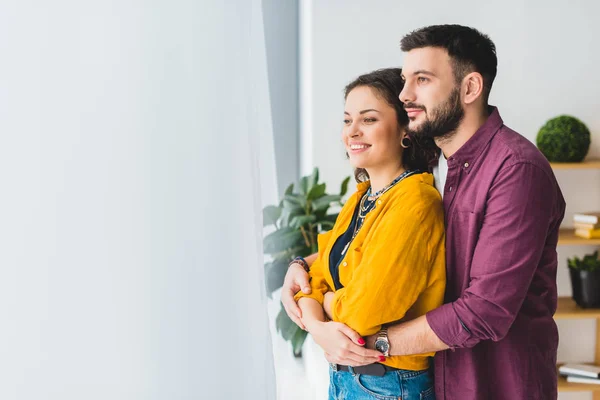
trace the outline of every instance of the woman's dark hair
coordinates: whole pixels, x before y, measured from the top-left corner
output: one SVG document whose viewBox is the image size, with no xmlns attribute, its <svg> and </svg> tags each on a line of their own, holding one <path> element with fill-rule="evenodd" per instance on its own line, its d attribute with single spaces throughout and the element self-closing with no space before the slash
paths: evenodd
<svg viewBox="0 0 600 400">
<path fill-rule="evenodd" d="M 483 98 L 486 104 L 497 72 L 497 58 L 495 45 L 491 39 L 486 35 L 473 28 L 459 25 L 434 25 L 418 29 L 406 35 L 401 41 L 401 50 L 405 52 L 426 47 L 436 47 L 445 49 L 451 58 L 454 77 L 458 85 L 468 73 L 478 72 L 482 75 L 484 84 Z"/>
<path fill-rule="evenodd" d="M 409 122 L 408 116 L 403 107 L 403 103 L 399 99 L 399 95 L 403 88 L 402 72 L 402 68 L 388 68 L 377 70 L 360 76 L 346 86 L 344 90 L 344 98 L 346 99 L 350 92 L 357 87 L 370 87 L 396 111 L 397 120 L 399 127 L 406 128 Z M 430 164 L 436 158 L 439 151 L 433 139 L 429 137 L 419 137 L 410 135 L 411 146 L 403 151 L 402 161 L 405 169 L 416 169 L 424 171 L 430 171 Z M 369 179 L 366 169 L 356 168 L 354 176 L 357 182 L 361 182 Z"/>
</svg>

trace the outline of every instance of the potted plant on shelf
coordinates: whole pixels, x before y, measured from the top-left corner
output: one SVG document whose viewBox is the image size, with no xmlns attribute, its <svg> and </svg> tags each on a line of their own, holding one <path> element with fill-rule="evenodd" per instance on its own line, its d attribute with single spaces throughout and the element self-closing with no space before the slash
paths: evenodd
<svg viewBox="0 0 600 400">
<path fill-rule="evenodd" d="M 598 258 L 598 250 L 591 254 L 587 254 L 581 259 L 578 257 L 569 258 L 568 263 L 572 287 L 573 299 L 581 308 L 596 308 L 600 307 L 600 261 Z"/>
<path fill-rule="evenodd" d="M 536 138 L 536 143 L 538 148 L 550 162 L 582 162 L 589 150 L 591 139 L 591 135 L 587 126 L 580 120 L 572 116 L 566 115 L 562 115 L 551 119 L 546 122 L 539 131 Z"/>
<path fill-rule="evenodd" d="M 350 176 L 343 180 L 339 194 L 326 194 L 326 183 L 319 183 L 319 171 L 316 167 L 311 175 L 302 177 L 298 184 L 298 191 L 294 191 L 294 183 L 290 184 L 286 190 L 279 204 L 266 206 L 263 210 L 263 226 L 271 231 L 263 239 L 264 253 L 268 255 L 265 265 L 265 277 L 267 292 L 270 298 L 274 291 L 281 287 L 290 262 L 297 256 L 305 257 L 318 251 L 317 235 L 332 228 L 339 212 L 329 213 L 331 205 L 343 206 L 342 197 L 346 194 Z M 291 341 L 294 355 L 300 357 L 302 346 L 307 336 L 307 332 L 299 328 L 290 320 L 282 307 L 275 322 L 278 331 L 286 341 Z"/>
</svg>

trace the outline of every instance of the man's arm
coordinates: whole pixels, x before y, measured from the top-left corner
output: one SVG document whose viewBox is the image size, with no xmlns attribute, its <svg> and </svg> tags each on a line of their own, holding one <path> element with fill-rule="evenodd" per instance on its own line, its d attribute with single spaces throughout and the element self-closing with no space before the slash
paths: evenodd
<svg viewBox="0 0 600 400">
<path fill-rule="evenodd" d="M 390 351 L 390 356 L 398 356 L 419 354 L 435 352 L 445 350 L 449 348 L 445 343 L 440 340 L 430 327 L 425 316 L 421 316 L 413 320 L 395 325 L 388 328 L 388 338 L 391 344 Z M 367 348 L 374 348 L 375 340 L 377 335 L 372 335 L 367 338 Z"/>
<path fill-rule="evenodd" d="M 427 314 L 427 320 L 431 328 L 441 340 L 452 348 L 470 348 L 484 340 L 498 341 L 503 339 L 511 327 L 529 292 L 534 275 L 538 270 L 545 246 L 556 247 L 558 236 L 558 225 L 561 221 L 564 204 L 552 175 L 541 167 L 527 162 L 519 162 L 500 171 L 488 193 L 488 198 L 472 260 L 469 286 L 458 299 Z M 555 235 L 549 239 L 549 233 Z"/>
<path fill-rule="evenodd" d="M 561 221 L 551 221 L 561 206 L 554 181 L 539 167 L 528 163 L 520 163 L 506 168 L 498 176 L 488 195 L 486 211 L 480 231 L 471 266 L 470 285 L 456 301 L 444 305 L 413 321 L 393 327 L 389 332 L 392 355 L 421 353 L 437 349 L 473 347 L 482 340 L 501 340 L 508 332 L 528 292 L 535 272 L 539 264 L 544 246 L 556 243 L 546 243 L 548 233 Z"/>
</svg>

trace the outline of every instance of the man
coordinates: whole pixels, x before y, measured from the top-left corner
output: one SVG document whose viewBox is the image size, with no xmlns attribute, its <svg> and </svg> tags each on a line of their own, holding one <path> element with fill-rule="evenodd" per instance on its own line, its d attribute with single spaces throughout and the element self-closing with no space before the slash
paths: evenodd
<svg viewBox="0 0 600 400">
<path fill-rule="evenodd" d="M 415 354 L 436 351 L 435 364 L 436 396 L 438 400 L 553 399 L 557 397 L 556 356 L 559 335 L 553 317 L 557 304 L 556 274 L 558 230 L 564 215 L 565 203 L 549 164 L 532 143 L 504 125 L 497 109 L 488 105 L 488 99 L 496 72 L 497 60 L 493 41 L 474 29 L 457 25 L 427 26 L 402 38 L 401 47 L 405 54 L 403 69 L 405 85 L 400 95 L 410 120 L 409 130 L 412 135 L 433 136 L 442 153 L 434 170 L 437 186 L 442 193 L 446 215 L 446 231 L 447 285 L 444 305 L 422 317 L 389 327 L 387 333 L 391 355 Z M 372 359 L 375 337 L 366 338 L 368 350 L 360 347 L 349 332 L 347 342 L 341 344 L 341 351 L 327 357 L 330 362 L 346 365 L 361 365 Z M 289 316 L 301 325 L 299 310 L 290 298 L 295 291 L 308 286 L 305 272 L 298 264 L 292 264 L 285 281 L 281 298 Z"/>
</svg>

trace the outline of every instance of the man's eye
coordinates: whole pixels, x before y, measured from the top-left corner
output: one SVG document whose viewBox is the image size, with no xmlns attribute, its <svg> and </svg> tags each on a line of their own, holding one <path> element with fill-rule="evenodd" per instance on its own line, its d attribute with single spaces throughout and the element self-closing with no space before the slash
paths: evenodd
<svg viewBox="0 0 600 400">
<path fill-rule="evenodd" d="M 422 77 L 418 77 L 417 80 L 418 83 L 424 83 L 428 81 L 428 78 Z"/>
<path fill-rule="evenodd" d="M 347 125 L 348 123 L 349 125 L 350 121 L 349 119 L 345 119 L 344 118 L 343 123 Z"/>
</svg>

